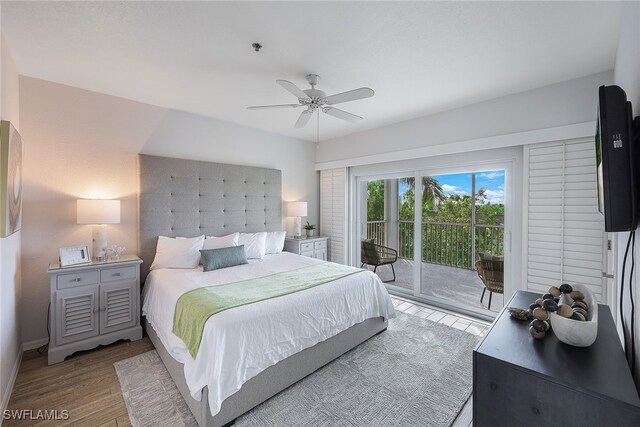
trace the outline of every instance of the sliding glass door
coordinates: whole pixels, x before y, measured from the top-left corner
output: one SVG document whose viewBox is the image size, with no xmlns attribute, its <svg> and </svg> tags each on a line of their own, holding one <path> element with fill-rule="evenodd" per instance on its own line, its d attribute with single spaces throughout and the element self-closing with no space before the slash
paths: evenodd
<svg viewBox="0 0 640 427">
<path fill-rule="evenodd" d="M 360 224 L 359 229 L 360 249 L 357 253 L 359 264 L 376 272 L 391 290 L 446 307 L 489 315 L 497 313 L 503 306 L 505 239 L 505 169 L 452 173 L 433 173 L 426 170 L 394 176 L 358 177 Z"/>
</svg>

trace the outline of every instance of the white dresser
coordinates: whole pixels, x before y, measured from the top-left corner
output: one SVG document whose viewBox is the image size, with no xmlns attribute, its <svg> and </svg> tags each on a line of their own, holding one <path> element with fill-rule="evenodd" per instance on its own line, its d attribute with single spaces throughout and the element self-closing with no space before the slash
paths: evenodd
<svg viewBox="0 0 640 427">
<path fill-rule="evenodd" d="M 137 340 L 142 338 L 142 329 L 140 325 L 140 269 L 141 259 L 133 255 L 125 255 L 119 260 L 92 264 L 83 266 L 61 268 L 58 263 L 50 264 L 48 271 L 50 278 L 50 340 L 48 352 L 48 364 L 60 363 L 69 355 L 77 351 L 90 349 L 100 345 L 105 345 L 121 339 Z"/>
<path fill-rule="evenodd" d="M 290 252 L 305 256 L 321 259 L 326 261 L 328 259 L 327 252 L 328 242 L 328 237 L 313 237 L 311 238 L 302 238 L 298 239 L 294 238 L 289 238 L 285 239 L 284 250 Z"/>
</svg>

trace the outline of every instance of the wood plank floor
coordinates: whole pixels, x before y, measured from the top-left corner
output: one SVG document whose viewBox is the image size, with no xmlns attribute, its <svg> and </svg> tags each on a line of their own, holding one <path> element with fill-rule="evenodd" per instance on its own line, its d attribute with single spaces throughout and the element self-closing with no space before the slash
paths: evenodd
<svg viewBox="0 0 640 427">
<path fill-rule="evenodd" d="M 152 350 L 153 346 L 146 334 L 143 339 L 133 342 L 123 341 L 72 355 L 63 362 L 48 367 L 46 356 L 38 354 L 36 350 L 25 351 L 8 407 L 9 410 L 48 410 L 69 411 L 69 420 L 4 420 L 2 426 L 81 426 L 92 427 L 99 426 L 120 427 L 131 426 L 121 392 L 120 386 L 113 363 Z M 393 296 L 392 298 L 396 310 L 421 317 L 480 336 L 484 335 L 489 323 Z M 466 427 L 471 425 L 471 398 L 457 418 L 454 427 Z"/>
<path fill-rule="evenodd" d="M 69 420 L 4 420 L 2 426 L 83 426 L 92 427 L 99 426 L 122 427 L 131 425 L 121 393 L 120 386 L 113 364 L 118 361 L 152 350 L 154 346 L 146 335 L 143 339 L 133 342 L 123 341 L 91 350 L 74 354 L 61 363 L 48 366 L 46 356 L 38 354 L 36 350 L 25 351 L 8 406 L 8 410 L 31 410 L 35 413 L 39 410 L 68 410 Z"/>
</svg>

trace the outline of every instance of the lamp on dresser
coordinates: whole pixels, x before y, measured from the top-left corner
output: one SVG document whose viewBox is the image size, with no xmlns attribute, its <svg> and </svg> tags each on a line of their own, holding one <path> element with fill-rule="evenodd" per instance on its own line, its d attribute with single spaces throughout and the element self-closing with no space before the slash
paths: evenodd
<svg viewBox="0 0 640 427">
<path fill-rule="evenodd" d="M 92 256 L 95 261 L 107 261 L 107 233 L 106 224 L 120 224 L 120 200 L 107 200 L 81 199 L 77 201 L 77 224 L 93 224 L 92 237 L 93 246 L 92 249 Z"/>
<path fill-rule="evenodd" d="M 291 202 L 286 202 L 285 207 L 285 215 L 288 217 L 294 217 L 294 237 L 298 238 L 302 235 L 301 217 L 307 216 L 307 202 L 297 202 L 293 201 Z"/>
</svg>

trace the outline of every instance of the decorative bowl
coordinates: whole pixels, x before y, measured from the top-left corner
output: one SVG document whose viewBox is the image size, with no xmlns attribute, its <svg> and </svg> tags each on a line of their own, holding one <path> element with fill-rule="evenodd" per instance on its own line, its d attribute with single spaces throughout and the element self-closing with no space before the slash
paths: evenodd
<svg viewBox="0 0 640 427">
<path fill-rule="evenodd" d="M 550 317 L 550 322 L 553 332 L 560 341 L 569 345 L 580 347 L 587 347 L 591 345 L 595 342 L 597 336 L 598 322 L 598 310 L 597 303 L 593 295 L 585 285 L 572 285 L 573 289 L 582 292 L 585 296 L 584 300 L 588 307 L 586 321 L 575 320 L 563 317 L 555 313 L 549 313 Z M 560 296 L 560 304 L 567 304 L 571 305 L 573 301 L 567 293 Z"/>
</svg>

